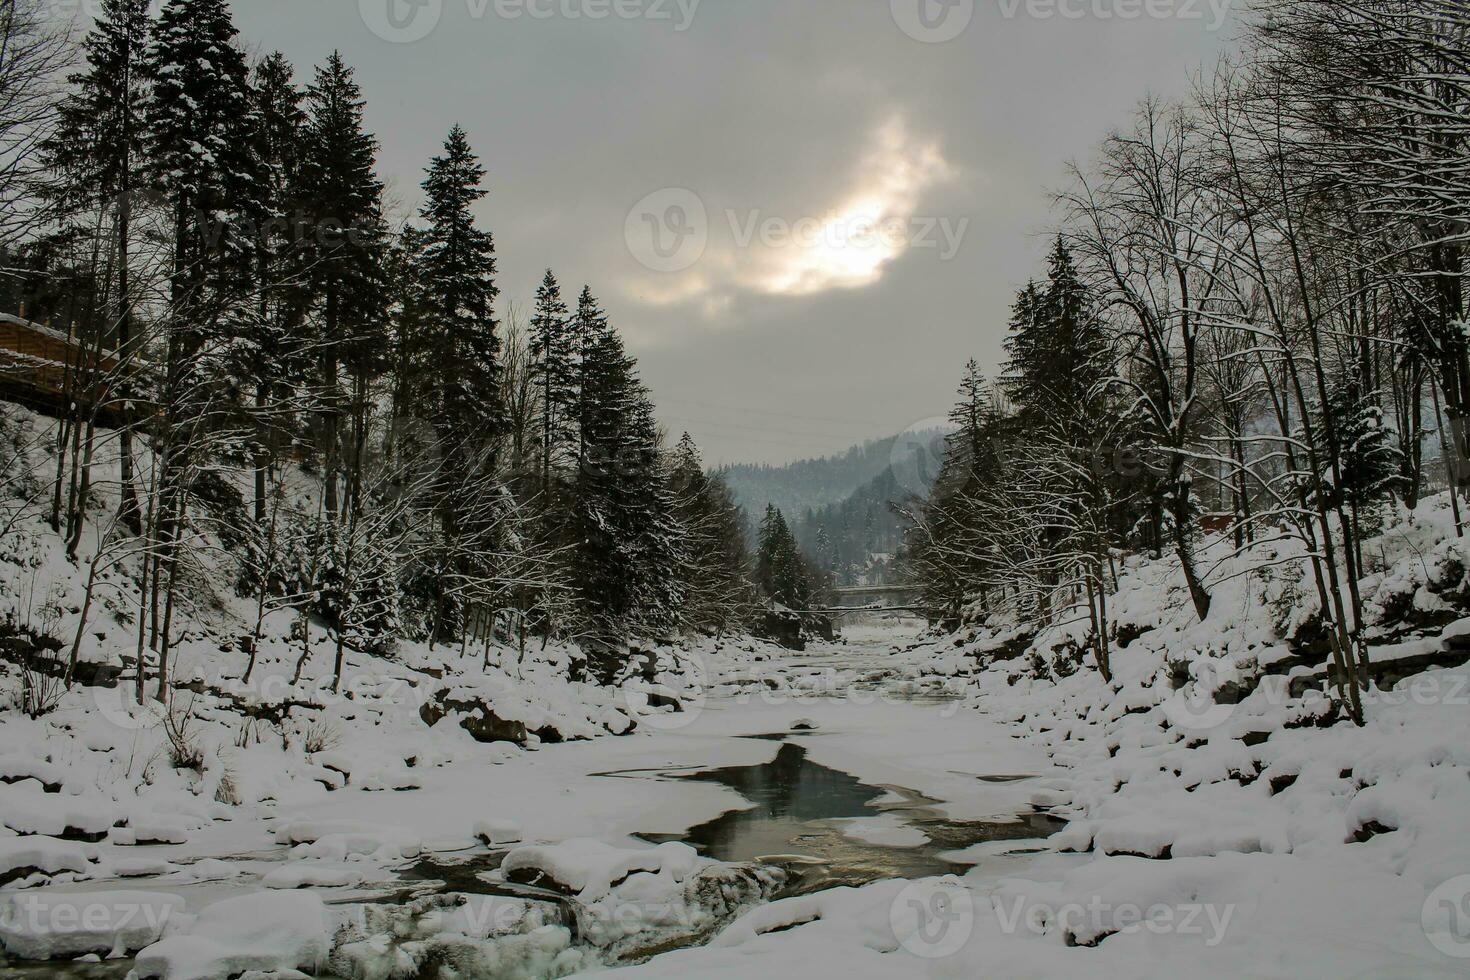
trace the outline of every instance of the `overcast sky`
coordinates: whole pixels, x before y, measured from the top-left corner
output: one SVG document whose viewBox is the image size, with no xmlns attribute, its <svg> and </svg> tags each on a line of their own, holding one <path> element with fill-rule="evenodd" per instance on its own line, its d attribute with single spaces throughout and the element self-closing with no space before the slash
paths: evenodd
<svg viewBox="0 0 1470 980">
<path fill-rule="evenodd" d="M 628 339 L 670 431 L 692 431 L 710 463 L 787 460 L 829 453 L 945 414 L 967 357 L 995 370 L 1013 291 L 1038 270 L 1045 249 L 1050 197 L 1069 158 L 1084 157 L 1109 127 L 1122 123 L 1143 93 L 1183 94 L 1191 68 L 1216 56 L 1234 32 L 1217 0 L 435 0 L 232 0 L 245 43 L 257 51 L 281 50 L 296 63 L 301 79 L 335 47 L 355 67 L 369 103 L 368 122 L 382 143 L 380 168 L 398 205 L 417 208 L 422 168 L 457 120 L 490 170 L 480 216 L 496 237 L 503 304 L 528 305 L 545 267 L 553 267 L 570 295 L 589 282 Z"/>
</svg>

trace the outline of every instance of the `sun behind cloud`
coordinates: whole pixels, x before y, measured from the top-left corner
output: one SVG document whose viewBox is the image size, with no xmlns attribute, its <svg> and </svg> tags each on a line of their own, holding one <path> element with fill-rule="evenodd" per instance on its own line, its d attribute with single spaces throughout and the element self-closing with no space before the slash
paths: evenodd
<svg viewBox="0 0 1470 980">
<path fill-rule="evenodd" d="M 878 282 L 886 266 L 909 248 L 917 231 L 915 217 L 924 191 L 952 174 L 936 142 L 913 140 L 902 117 L 894 116 L 875 133 L 871 146 L 858 168 L 861 183 L 840 204 L 822 217 L 813 235 L 795 234 L 790 245 L 763 248 L 752 256 L 759 269 L 744 283 L 767 294 L 803 296 L 840 288 L 855 288 Z"/>
<path fill-rule="evenodd" d="M 706 319 L 717 319 L 730 310 L 740 294 L 773 297 L 803 297 L 834 290 L 859 288 L 879 282 L 888 266 L 913 246 L 924 225 L 918 213 L 927 191 L 955 175 L 936 140 L 916 138 L 902 115 L 894 115 L 873 129 L 844 189 L 804 213 L 780 214 L 756 208 L 739 208 L 710 196 L 708 205 L 708 245 L 692 268 L 673 273 L 640 278 L 630 283 L 630 291 L 645 303 L 658 306 L 691 305 Z"/>
</svg>

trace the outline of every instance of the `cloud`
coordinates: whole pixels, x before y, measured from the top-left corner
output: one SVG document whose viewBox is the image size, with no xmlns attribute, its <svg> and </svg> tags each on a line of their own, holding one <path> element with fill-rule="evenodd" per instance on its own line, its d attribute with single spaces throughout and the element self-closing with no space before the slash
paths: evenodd
<svg viewBox="0 0 1470 980">
<path fill-rule="evenodd" d="M 918 213 L 928 190 L 956 176 L 937 141 L 915 136 L 903 115 L 894 115 L 872 129 L 850 172 L 837 178 L 827 200 L 814 201 L 815 207 L 803 213 L 780 212 L 759 207 L 734 207 L 709 195 L 704 195 L 708 244 L 690 269 L 635 278 L 627 284 L 631 295 L 651 306 L 689 306 L 705 319 L 716 320 L 731 312 L 740 296 L 805 297 L 836 290 L 861 288 L 880 282 L 888 266 L 915 244 L 925 225 Z"/>
<path fill-rule="evenodd" d="M 757 291 L 777 295 L 809 295 L 834 289 L 863 287 L 881 280 L 885 267 L 911 246 L 917 232 L 915 219 L 924 191 L 954 173 L 935 142 L 914 140 L 903 118 L 896 115 L 878 129 L 857 169 L 856 184 L 836 207 L 819 216 L 801 219 L 786 242 L 771 242 L 751 253 L 749 267 L 743 271 L 743 284 Z"/>
</svg>

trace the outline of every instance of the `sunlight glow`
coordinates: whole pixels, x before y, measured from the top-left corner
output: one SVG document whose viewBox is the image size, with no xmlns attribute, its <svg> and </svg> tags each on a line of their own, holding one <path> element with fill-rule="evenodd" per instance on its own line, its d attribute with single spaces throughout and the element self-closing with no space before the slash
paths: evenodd
<svg viewBox="0 0 1470 980">
<path fill-rule="evenodd" d="M 652 306 L 690 306 L 706 320 L 720 320 L 734 309 L 739 296 L 802 297 L 835 290 L 861 288 L 880 281 L 889 265 L 911 248 L 932 244 L 934 222 L 917 214 L 927 191 L 956 175 L 935 141 L 914 136 L 902 115 L 893 115 L 876 127 L 856 155 L 849 176 L 835 175 L 836 190 L 827 201 L 812 201 L 812 210 L 788 212 L 756 207 L 735 208 L 715 198 L 694 202 L 658 197 L 653 217 L 656 232 L 669 234 L 666 243 L 676 247 L 689 239 L 672 237 L 693 212 L 699 211 L 701 236 L 687 269 L 627 279 L 627 292 Z M 629 234 L 635 239 L 644 226 L 634 223 Z"/>
<path fill-rule="evenodd" d="M 764 292 L 779 295 L 807 295 L 832 289 L 861 287 L 878 281 L 887 265 L 910 247 L 915 230 L 915 211 L 923 191 L 951 173 L 936 143 L 913 141 L 902 118 L 894 117 L 875 134 L 874 144 L 858 167 L 862 185 L 820 221 L 814 232 L 803 233 L 800 221 L 794 226 L 790 242 L 773 247 L 768 242 L 759 257 L 765 267 L 750 284 Z"/>
</svg>

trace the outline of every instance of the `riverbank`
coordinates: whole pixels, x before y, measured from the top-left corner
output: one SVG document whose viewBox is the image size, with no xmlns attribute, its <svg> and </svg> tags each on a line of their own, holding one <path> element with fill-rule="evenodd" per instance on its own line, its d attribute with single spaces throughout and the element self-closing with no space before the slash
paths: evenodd
<svg viewBox="0 0 1470 980">
<path fill-rule="evenodd" d="M 662 688 L 684 699 L 683 710 L 643 716 L 641 730 L 623 737 L 514 748 L 476 743 L 462 730 L 452 736 L 457 747 L 433 759 L 422 745 L 410 784 L 391 789 L 353 777 L 334 790 L 318 783 L 235 808 L 213 803 L 209 817 L 166 840 L 56 841 L 57 856 L 77 868 L 11 882 L 4 897 L 60 899 L 78 909 L 106 907 L 104 925 L 115 927 L 128 908 L 180 901 L 157 934 L 187 938 L 211 909 L 264 892 L 317 897 L 324 903 L 320 969 L 360 978 L 392 975 L 403 945 L 383 940 L 381 955 L 367 956 L 386 908 L 419 923 L 413 902 L 469 893 L 478 921 L 465 924 L 476 948 L 524 958 L 525 975 L 558 976 L 587 966 L 617 961 L 619 950 L 639 951 L 704 938 L 768 899 L 841 882 L 861 884 L 896 874 L 961 870 L 1021 845 L 967 853 L 970 843 L 1035 835 L 1028 797 L 1045 755 L 1010 738 L 1002 726 L 957 706 L 943 690 L 917 691 L 911 682 L 884 675 L 894 644 L 912 638 L 901 634 L 851 647 L 823 646 L 802 657 L 754 645 L 699 658 L 697 671 L 662 676 Z M 662 866 L 631 895 L 626 881 L 589 901 L 598 916 L 621 916 L 616 949 L 590 949 L 548 910 L 545 924 L 524 930 L 526 910 L 539 905 L 505 884 L 493 869 L 516 847 L 572 846 L 590 868 L 648 851 L 653 841 L 691 838 L 691 830 L 758 810 L 772 815 L 738 860 L 700 865 L 700 875 L 726 868 L 771 868 L 788 876 L 716 914 L 679 891 L 690 879 Z M 380 736 L 347 728 L 329 763 L 353 773 L 366 746 L 386 744 Z M 232 964 L 218 958 L 197 964 L 144 950 L 137 963 L 177 977 L 191 968 L 206 976 Z M 566 934 L 527 949 L 523 938 L 541 927 Z M 104 967 L 67 966 L 67 976 L 84 976 Z M 777 763 L 795 754 L 802 760 L 787 772 Z M 689 777 L 714 772 L 738 774 L 725 780 Z M 603 850 L 581 851 L 575 841 L 595 841 Z M 792 830 L 785 838 L 768 836 L 772 825 Z"/>
<path fill-rule="evenodd" d="M 898 689 L 956 692 L 960 720 L 933 756 L 918 747 L 913 766 L 973 773 L 960 738 L 977 757 L 991 750 L 985 730 L 1022 752 L 1038 777 L 1015 782 L 1033 809 L 1067 817 L 1067 827 L 1023 857 L 1009 844 L 980 845 L 969 853 L 981 863 L 952 878 L 892 881 L 778 902 L 754 912 L 705 948 L 683 951 L 619 973 L 630 978 L 790 976 L 879 977 L 1259 977 L 1338 976 L 1364 980 L 1464 976 L 1470 957 L 1470 860 L 1460 832 L 1470 811 L 1465 745 L 1470 743 L 1470 713 L 1455 692 L 1470 690 L 1470 671 L 1463 667 L 1432 671 L 1370 700 L 1368 727 L 1302 725 L 1290 712 L 1301 703 L 1268 685 L 1236 706 L 1196 699 L 1200 713 L 1186 715 L 1167 697 L 1121 696 L 1082 671 L 1057 680 L 1015 678 L 1017 663 L 963 656 L 949 640 L 914 644 L 886 659 Z M 1145 645 L 1118 658 L 1119 682 L 1136 687 L 1159 666 Z M 818 757 L 838 767 L 858 765 L 840 740 Z M 906 750 L 900 739 L 880 752 L 898 761 Z"/>
<path fill-rule="evenodd" d="M 936 651 L 911 629 L 793 654 L 766 648 L 732 648 L 656 685 L 685 708 L 648 717 L 634 735 L 505 752 L 480 745 L 423 769 L 416 788 L 385 792 L 355 785 L 246 810 L 174 844 L 92 845 L 95 876 L 24 890 L 85 908 L 122 889 L 182 902 L 163 948 L 117 964 L 171 977 L 216 975 L 222 960 L 182 958 L 174 948 L 200 928 L 192 918 L 263 893 L 307 902 L 318 931 L 303 938 L 275 923 L 276 953 L 295 935 L 321 975 L 383 980 L 414 976 L 436 963 L 456 964 L 461 976 L 557 977 L 613 969 L 629 977 L 1283 977 L 1318 974 L 1370 979 L 1460 976 L 1454 898 L 1429 879 L 1453 880 L 1457 823 L 1380 822 L 1427 804 L 1436 820 L 1458 805 L 1468 713 L 1446 704 L 1431 725 L 1419 706 L 1375 704 L 1369 729 L 1284 728 L 1247 748 L 1228 724 L 1214 738 L 1173 734 L 1157 712 L 1085 705 L 1086 678 L 1013 687 L 992 671 L 935 674 Z M 108 965 L 68 963 L 31 976 L 94 977 Z M 1360 841 L 1346 827 L 1375 799 L 1377 830 Z M 1247 817 L 1284 835 L 1242 839 L 1236 822 Z M 1444 686 L 1470 681 L 1461 670 L 1432 674 Z"/>
</svg>

